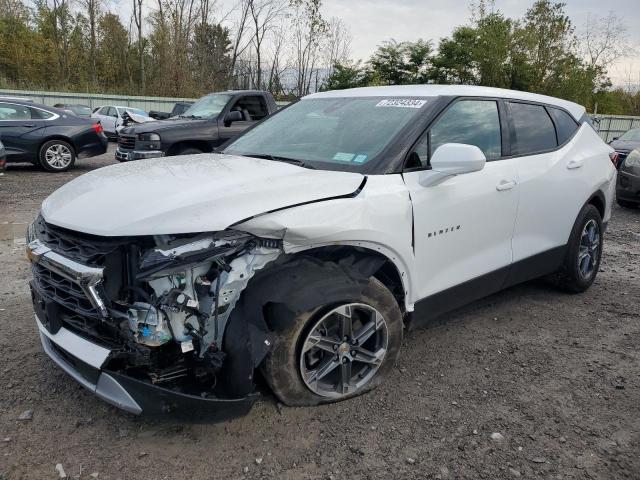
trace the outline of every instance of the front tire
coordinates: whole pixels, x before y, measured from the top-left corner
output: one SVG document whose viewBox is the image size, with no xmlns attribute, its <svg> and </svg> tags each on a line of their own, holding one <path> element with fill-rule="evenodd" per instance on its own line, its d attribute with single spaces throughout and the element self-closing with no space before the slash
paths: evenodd
<svg viewBox="0 0 640 480">
<path fill-rule="evenodd" d="M 177 151 L 176 155 L 191 155 L 200 154 L 204 153 L 204 152 L 196 148 L 192 147 L 187 147 Z"/>
<path fill-rule="evenodd" d="M 325 278 L 317 282 L 301 283 L 297 287 L 299 295 L 317 296 L 318 288 L 323 288 L 327 295 L 322 303 L 310 309 L 296 313 L 293 324 L 285 330 L 277 333 L 272 350 L 263 363 L 263 374 L 274 394 L 285 404 L 291 406 L 308 406 L 339 401 L 356 396 L 371 390 L 380 384 L 394 366 L 401 348 L 403 325 L 402 314 L 394 296 L 383 284 L 374 277 L 369 277 L 357 298 L 331 298 L 330 287 L 332 278 Z"/>
<path fill-rule="evenodd" d="M 593 205 L 587 204 L 581 211 L 573 227 L 563 265 L 554 278 L 555 282 L 559 287 L 571 292 L 579 293 L 588 289 L 595 280 L 601 260 L 603 244 L 603 223 L 599 212 Z"/>
<path fill-rule="evenodd" d="M 44 170 L 51 172 L 63 172 L 68 170 L 74 165 L 76 157 L 74 149 L 69 143 L 58 139 L 45 142 L 40 149 L 39 154 L 39 163 Z"/>
</svg>

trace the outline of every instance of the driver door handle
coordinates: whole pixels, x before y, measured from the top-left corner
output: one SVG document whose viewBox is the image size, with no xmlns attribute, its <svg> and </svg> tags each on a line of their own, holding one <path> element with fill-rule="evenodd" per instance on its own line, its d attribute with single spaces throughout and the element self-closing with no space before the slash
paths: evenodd
<svg viewBox="0 0 640 480">
<path fill-rule="evenodd" d="M 30 128 L 36 126 L 33 124 L 24 124 L 21 126 Z"/>
<path fill-rule="evenodd" d="M 496 186 L 496 190 L 500 191 L 504 191 L 512 189 L 516 186 L 516 181 L 514 180 L 501 180 L 499 184 Z"/>
</svg>

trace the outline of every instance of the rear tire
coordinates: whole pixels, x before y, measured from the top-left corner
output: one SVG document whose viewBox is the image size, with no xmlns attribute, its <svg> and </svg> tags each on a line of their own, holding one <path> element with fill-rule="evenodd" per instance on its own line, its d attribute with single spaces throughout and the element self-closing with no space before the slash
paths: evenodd
<svg viewBox="0 0 640 480">
<path fill-rule="evenodd" d="M 63 172 L 68 170 L 74 165 L 76 157 L 74 149 L 68 142 L 58 139 L 54 139 L 44 143 L 40 149 L 38 158 L 40 166 L 47 171 L 52 172 Z"/>
<path fill-rule="evenodd" d="M 570 292 L 579 293 L 588 289 L 594 281 L 598 272 L 602 254 L 603 242 L 603 225 L 599 211 L 592 205 L 588 204 L 582 209 L 577 218 L 571 233 L 566 254 L 561 269 L 551 278 L 557 286 Z"/>
<path fill-rule="evenodd" d="M 339 293 L 332 294 L 332 283 L 342 280 L 325 271 L 325 276 L 287 287 L 295 289 L 295 294 L 307 298 L 318 297 L 318 291 L 323 292 L 323 299 L 314 307 L 294 314 L 293 322 L 285 329 L 276 332 L 272 349 L 263 362 L 262 369 L 264 377 L 278 399 L 288 406 L 309 406 L 343 400 L 369 391 L 381 384 L 396 362 L 402 342 L 403 325 L 402 314 L 394 296 L 380 281 L 373 277 L 367 279 L 358 298 L 348 298 Z M 299 278 L 306 278 L 302 271 Z"/>
<path fill-rule="evenodd" d="M 640 204 L 636 203 L 619 199 L 617 199 L 617 201 L 618 205 L 624 208 L 626 208 L 633 209 L 638 207 L 639 205 Z"/>
</svg>

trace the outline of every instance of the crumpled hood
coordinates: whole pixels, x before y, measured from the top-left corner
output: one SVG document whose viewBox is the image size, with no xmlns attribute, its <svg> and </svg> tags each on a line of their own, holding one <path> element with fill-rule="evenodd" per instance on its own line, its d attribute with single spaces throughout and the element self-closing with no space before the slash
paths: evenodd
<svg viewBox="0 0 640 480">
<path fill-rule="evenodd" d="M 42 215 L 47 222 L 76 231 L 104 236 L 145 235 L 187 233 L 222 230 L 237 222 L 259 214 L 302 203 L 355 193 L 365 177 L 358 173 L 312 170 L 281 162 L 229 155 L 201 154 L 135 161 L 106 167 L 87 173 L 66 184 L 45 199 L 42 206 Z"/>
</svg>

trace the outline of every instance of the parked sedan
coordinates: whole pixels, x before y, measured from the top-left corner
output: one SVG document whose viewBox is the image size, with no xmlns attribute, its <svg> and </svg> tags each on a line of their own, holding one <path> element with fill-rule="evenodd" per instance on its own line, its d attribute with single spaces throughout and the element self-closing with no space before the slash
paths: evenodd
<svg viewBox="0 0 640 480">
<path fill-rule="evenodd" d="M 66 112 L 82 118 L 91 118 L 92 111 L 90 107 L 86 105 L 78 104 L 61 104 L 59 103 L 54 105 L 54 107 L 65 111 Z"/>
<path fill-rule="evenodd" d="M 7 162 L 30 162 L 38 164 L 48 171 L 57 172 L 65 171 L 72 167 L 77 157 L 88 157 L 105 153 L 107 148 L 107 140 L 99 123 L 67 114 L 55 108 L 33 103 L 16 101 L 0 101 L 0 137 L 5 146 Z"/>
<path fill-rule="evenodd" d="M 105 134 L 110 138 L 117 138 L 117 133 L 119 128 L 123 123 L 123 113 L 126 111 L 144 117 L 149 117 L 149 114 L 143 110 L 136 108 L 121 106 L 106 105 L 98 108 L 91 114 L 91 118 L 98 119 L 103 126 Z"/>
<path fill-rule="evenodd" d="M 621 206 L 627 208 L 635 208 L 640 206 L 640 148 L 630 151 L 619 167 L 616 190 L 617 202 Z"/>
<path fill-rule="evenodd" d="M 617 151 L 619 155 L 618 160 L 618 168 L 622 165 L 627 156 L 635 149 L 640 148 L 640 128 L 635 128 L 627 131 L 619 137 L 614 138 L 609 145 Z"/>
</svg>

